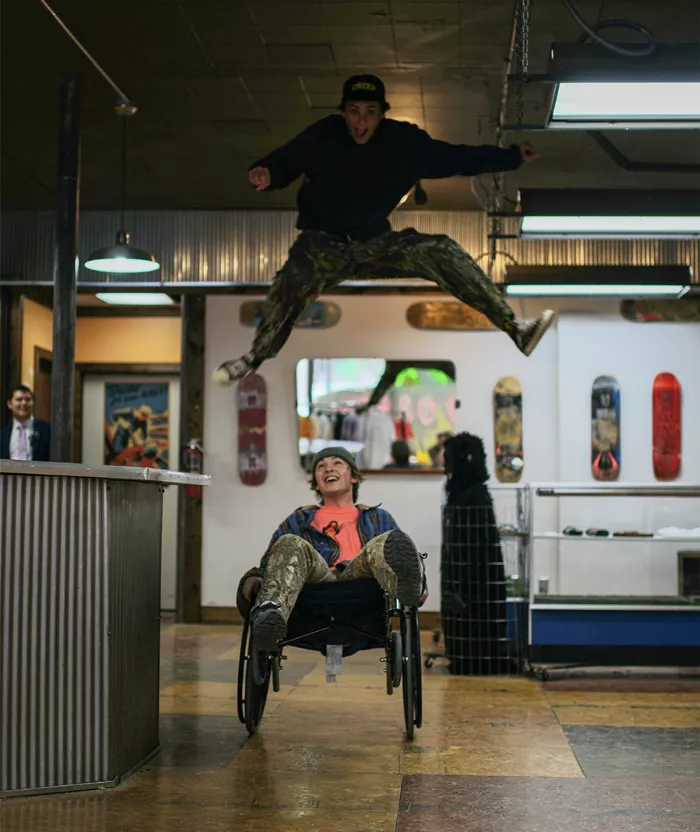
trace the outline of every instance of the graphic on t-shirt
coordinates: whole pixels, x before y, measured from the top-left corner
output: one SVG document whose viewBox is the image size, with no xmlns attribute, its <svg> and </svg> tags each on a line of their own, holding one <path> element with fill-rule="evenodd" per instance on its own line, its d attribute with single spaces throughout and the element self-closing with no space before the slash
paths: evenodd
<svg viewBox="0 0 700 832">
<path fill-rule="evenodd" d="M 338 536 L 343 526 L 339 525 L 338 520 L 333 520 L 321 530 L 335 541 L 337 541 Z"/>
</svg>

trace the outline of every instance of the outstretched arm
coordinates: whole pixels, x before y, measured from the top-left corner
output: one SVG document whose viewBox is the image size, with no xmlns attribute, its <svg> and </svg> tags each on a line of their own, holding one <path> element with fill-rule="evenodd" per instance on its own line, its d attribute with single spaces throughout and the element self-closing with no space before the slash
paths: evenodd
<svg viewBox="0 0 700 832">
<path fill-rule="evenodd" d="M 420 160 L 420 178 L 433 179 L 461 175 L 471 176 L 480 174 L 516 170 L 523 164 L 537 158 L 533 149 L 529 144 L 513 145 L 507 148 L 501 148 L 491 145 L 470 146 L 462 144 L 457 145 L 430 138 L 428 134 L 421 131 Z"/>
<path fill-rule="evenodd" d="M 302 174 L 306 172 L 310 160 L 313 156 L 314 138 L 316 132 L 315 125 L 312 125 L 288 143 L 278 148 L 267 156 L 257 161 L 250 167 L 248 177 L 250 182 L 259 190 L 272 190 L 284 188 L 290 184 Z"/>
</svg>

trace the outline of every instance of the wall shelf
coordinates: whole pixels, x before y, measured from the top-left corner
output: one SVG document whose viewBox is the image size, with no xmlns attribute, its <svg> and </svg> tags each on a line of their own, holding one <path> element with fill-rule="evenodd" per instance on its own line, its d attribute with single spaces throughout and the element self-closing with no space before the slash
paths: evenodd
<svg viewBox="0 0 700 832">
<path fill-rule="evenodd" d="M 616 536 L 600 537 L 584 535 L 579 536 L 571 535 L 567 535 L 557 532 L 542 532 L 533 534 L 531 538 L 543 540 L 547 539 L 552 540 L 586 541 L 601 542 L 669 542 L 676 543 L 680 542 L 689 543 L 700 543 L 700 536 L 652 536 L 654 537 Z"/>
</svg>

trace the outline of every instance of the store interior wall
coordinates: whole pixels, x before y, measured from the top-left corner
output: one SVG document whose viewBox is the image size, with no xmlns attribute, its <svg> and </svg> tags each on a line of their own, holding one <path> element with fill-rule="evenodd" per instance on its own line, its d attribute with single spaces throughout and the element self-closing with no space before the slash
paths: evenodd
<svg viewBox="0 0 700 832">
<path fill-rule="evenodd" d="M 560 481 L 590 482 L 590 446 L 580 440 L 590 434 L 590 387 L 596 375 L 613 375 L 620 385 L 621 483 L 655 483 L 652 460 L 652 389 L 655 376 L 661 372 L 673 372 L 682 388 L 682 469 L 676 484 L 700 484 L 700 372 L 697 365 L 700 352 L 700 324 L 636 323 L 623 320 L 617 313 L 617 304 L 607 303 L 607 314 L 591 315 L 573 311 L 560 316 L 558 337 L 559 355 L 559 477 Z M 559 555 L 550 568 L 550 586 L 556 587 L 559 572 L 559 594 L 658 595 L 678 595 L 677 551 L 700 548 L 697 543 L 628 541 L 607 541 L 559 542 Z M 584 530 L 591 528 L 652 531 L 671 526 L 690 528 L 700 527 L 700 498 L 560 498 L 560 514 L 556 531 L 571 525 Z M 539 552 L 546 550 L 549 542 L 540 542 Z M 537 514 L 535 525 L 543 530 Z"/>
<path fill-rule="evenodd" d="M 410 328 L 404 315 L 408 306 L 418 300 L 442 299 L 446 296 L 334 296 L 343 313 L 338 326 L 324 330 L 295 330 L 279 356 L 260 367 L 268 387 L 268 418 L 267 439 L 269 472 L 264 486 L 250 487 L 240 483 L 237 466 L 237 415 L 235 388 L 219 388 L 205 378 L 205 472 L 213 476 L 213 483 L 204 496 L 202 602 L 204 606 L 233 606 L 239 576 L 249 567 L 257 564 L 278 524 L 296 507 L 315 502 L 297 458 L 298 437 L 295 409 L 295 371 L 297 362 L 304 357 L 367 357 L 453 360 L 456 368 L 457 397 L 462 401 L 456 416 L 456 431 L 468 430 L 484 438 L 492 471 L 493 467 L 492 388 L 501 375 L 517 375 L 527 393 L 524 404 L 525 431 L 548 439 L 556 435 L 556 412 L 550 408 L 542 408 L 539 403 L 550 400 L 556 380 L 556 333 L 549 333 L 529 360 L 522 356 L 508 338 L 499 332 L 428 332 Z M 400 527 L 412 536 L 420 550 L 428 553 L 427 574 L 432 592 L 425 609 L 439 610 L 439 563 L 443 477 L 439 474 L 414 476 L 371 474 L 360 489 L 360 501 L 370 505 L 379 503 L 393 514 Z M 207 304 L 206 365 L 209 371 L 224 358 L 235 357 L 248 349 L 255 330 L 239 326 L 239 307 L 243 300 L 236 297 L 211 297 Z M 525 463 L 529 477 L 545 480 L 556 478 L 556 454 L 532 454 Z"/>
<path fill-rule="evenodd" d="M 137 364 L 160 363 L 180 363 L 181 326 L 180 317 L 77 317 L 76 325 L 75 363 L 133 363 Z M 21 382 L 33 388 L 34 374 L 34 347 L 52 351 L 53 346 L 53 310 L 25 297 L 22 308 L 22 339 Z"/>
<path fill-rule="evenodd" d="M 492 389 L 502 375 L 516 375 L 523 386 L 524 482 L 580 481 L 595 484 L 590 472 L 591 386 L 596 375 L 614 374 L 622 386 L 622 482 L 651 482 L 651 384 L 657 371 L 675 372 L 684 388 L 684 451 L 683 482 L 699 481 L 700 437 L 691 427 L 700 420 L 700 386 L 696 363 L 700 348 L 700 324 L 637 324 L 624 321 L 619 314 L 619 302 L 590 300 L 548 303 L 561 311 L 557 329 L 548 333 L 530 358 L 524 358 L 500 332 L 436 332 L 413 330 L 406 322 L 405 309 L 417 300 L 446 299 L 444 295 L 398 296 L 333 296 L 343 312 L 339 325 L 327 330 L 295 330 L 280 355 L 260 368 L 268 386 L 268 475 L 264 486 L 251 487 L 241 484 L 237 468 L 237 414 L 235 388 L 221 388 L 211 383 L 209 371 L 225 358 L 236 357 L 248 349 L 255 330 L 239 325 L 240 297 L 209 297 L 207 307 L 205 405 L 205 472 L 213 476 L 213 486 L 204 494 L 202 605 L 233 607 L 239 575 L 258 561 L 278 524 L 295 508 L 315 501 L 296 457 L 297 435 L 294 382 L 296 362 L 303 357 L 432 358 L 454 360 L 460 408 L 457 412 L 455 431 L 467 430 L 484 438 L 489 468 L 493 472 Z M 553 543 L 537 542 L 533 577 L 548 576 L 551 592 L 668 593 L 677 585 L 675 544 L 571 542 Z M 427 568 L 432 594 L 425 609 L 439 610 L 440 505 L 443 476 L 373 475 L 361 486 L 360 501 L 370 504 L 382 503 L 428 555 Z M 699 525 L 697 500 L 676 501 L 672 512 L 647 501 L 619 499 L 615 501 L 572 498 L 560 509 L 556 500 L 538 500 L 535 522 L 538 531 L 561 530 L 566 525 L 644 528 L 660 524 Z M 534 316 L 547 304 L 537 300 L 512 304 L 519 315 Z M 624 502 L 632 507 L 621 513 Z"/>
</svg>

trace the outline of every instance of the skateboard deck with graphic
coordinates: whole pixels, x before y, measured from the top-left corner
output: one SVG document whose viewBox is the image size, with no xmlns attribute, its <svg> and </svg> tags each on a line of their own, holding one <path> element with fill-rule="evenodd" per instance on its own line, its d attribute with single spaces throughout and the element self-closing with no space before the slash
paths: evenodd
<svg viewBox="0 0 700 832">
<path fill-rule="evenodd" d="M 618 381 L 613 376 L 603 375 L 596 378 L 593 383 L 591 401 L 592 434 L 591 457 L 592 474 L 595 479 L 601 481 L 614 481 L 619 479 L 621 459 L 620 436 L 620 393 Z"/>
<path fill-rule="evenodd" d="M 667 481 L 674 480 L 679 476 L 681 468 L 681 386 L 673 373 L 661 372 L 654 378 L 652 394 L 653 466 L 655 476 L 658 480 Z"/>
<path fill-rule="evenodd" d="M 295 322 L 295 328 L 310 329 L 325 329 L 335 326 L 341 318 L 341 309 L 335 302 L 319 301 L 312 302 Z M 244 301 L 240 307 L 240 321 L 243 326 L 257 327 L 260 322 L 265 301 Z"/>
<path fill-rule="evenodd" d="M 620 312 L 623 318 L 629 321 L 640 322 L 657 322 L 696 323 L 700 322 L 700 297 L 677 299 L 656 299 L 622 300 L 620 307 Z"/>
<path fill-rule="evenodd" d="M 495 384 L 493 397 L 494 415 L 495 471 L 498 481 L 502 483 L 517 483 L 521 478 L 524 465 L 522 433 L 522 392 L 520 382 L 514 377 L 503 377 Z"/>
<path fill-rule="evenodd" d="M 420 329 L 437 330 L 495 330 L 496 328 L 485 316 L 464 303 L 449 301 L 429 301 L 411 304 L 406 311 L 406 317 L 408 322 L 412 327 Z"/>
<path fill-rule="evenodd" d="M 266 478 L 267 470 L 266 435 L 267 407 L 267 394 L 266 383 L 260 375 L 253 373 L 240 381 L 237 389 L 238 411 L 238 466 L 241 482 L 246 485 L 255 486 L 263 484 Z"/>
</svg>

